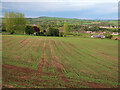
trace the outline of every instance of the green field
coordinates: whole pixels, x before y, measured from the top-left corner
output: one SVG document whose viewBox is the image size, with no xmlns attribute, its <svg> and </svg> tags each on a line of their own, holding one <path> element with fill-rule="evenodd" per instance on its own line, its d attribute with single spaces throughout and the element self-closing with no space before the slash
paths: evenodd
<svg viewBox="0 0 120 90">
<path fill-rule="evenodd" d="M 118 86 L 118 40 L 102 39 L 81 38 L 79 37 L 42 37 L 36 36 L 14 35 L 3 35 L 2 38 L 2 42 L 3 46 L 2 51 L 2 64 L 3 62 L 2 71 L 3 69 L 2 75 L 3 87 L 13 88 L 17 87 L 28 88 L 113 88 Z"/>
</svg>

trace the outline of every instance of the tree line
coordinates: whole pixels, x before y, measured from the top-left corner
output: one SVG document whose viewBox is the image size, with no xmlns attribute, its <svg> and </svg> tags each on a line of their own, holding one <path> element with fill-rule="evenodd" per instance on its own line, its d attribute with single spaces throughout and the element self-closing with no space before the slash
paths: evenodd
<svg viewBox="0 0 120 90">
<path fill-rule="evenodd" d="M 68 26 L 66 22 L 64 24 L 62 33 L 58 28 L 59 27 L 55 27 L 52 25 L 53 23 L 50 24 L 46 27 L 42 25 L 32 26 L 29 25 L 26 18 L 25 19 L 24 14 L 16 12 L 17 13 L 11 12 L 5 12 L 4 20 L 4 24 L 2 28 L 2 30 L 5 30 L 11 34 L 26 34 L 30 35 L 45 36 L 66 36 L 68 32 Z"/>
<path fill-rule="evenodd" d="M 42 36 L 57 36 L 64 37 L 62 36 L 66 37 L 68 33 L 68 27 L 67 23 L 64 23 L 63 30 L 62 31 L 57 28 L 58 27 L 53 27 L 51 26 L 45 29 L 43 28 L 45 27 L 39 26 L 31 26 L 27 25 L 25 29 L 25 33 L 29 35 L 33 35 Z"/>
</svg>

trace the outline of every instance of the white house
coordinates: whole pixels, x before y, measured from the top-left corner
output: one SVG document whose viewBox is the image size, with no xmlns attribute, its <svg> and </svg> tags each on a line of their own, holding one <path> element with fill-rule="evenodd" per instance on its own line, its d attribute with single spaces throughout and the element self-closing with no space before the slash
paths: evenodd
<svg viewBox="0 0 120 90">
<path fill-rule="evenodd" d="M 118 35 L 118 32 L 111 32 L 111 35 Z"/>
<path fill-rule="evenodd" d="M 97 38 L 105 38 L 105 36 L 103 35 L 92 35 L 91 38 L 94 38 L 92 37 Z"/>
</svg>

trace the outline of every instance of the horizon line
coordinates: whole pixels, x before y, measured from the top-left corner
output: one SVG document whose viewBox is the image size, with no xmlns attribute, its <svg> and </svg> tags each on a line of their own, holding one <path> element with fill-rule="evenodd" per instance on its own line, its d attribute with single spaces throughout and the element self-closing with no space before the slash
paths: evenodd
<svg viewBox="0 0 120 90">
<path fill-rule="evenodd" d="M 63 17 L 51 16 L 25 16 L 25 18 L 34 18 L 47 17 L 54 17 L 52 18 L 56 17 L 54 18 L 59 18 L 72 19 L 78 19 L 91 20 L 118 20 L 118 18 L 83 18 L 71 17 Z M 4 18 L 4 16 L 0 16 L 0 18 Z"/>
</svg>

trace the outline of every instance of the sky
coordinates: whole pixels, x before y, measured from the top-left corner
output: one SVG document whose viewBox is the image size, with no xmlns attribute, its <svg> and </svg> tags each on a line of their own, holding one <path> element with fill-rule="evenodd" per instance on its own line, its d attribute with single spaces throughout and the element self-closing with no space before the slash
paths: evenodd
<svg viewBox="0 0 120 90">
<path fill-rule="evenodd" d="M 2 10 L 2 15 L 0 15 L 0 16 L 4 16 L 4 13 L 10 11 L 19 12 L 24 13 L 25 17 L 39 17 L 43 16 L 54 17 L 73 18 L 84 19 L 117 19 L 118 17 L 118 1 L 120 0 L 1 0 L 0 7 Z"/>
</svg>

